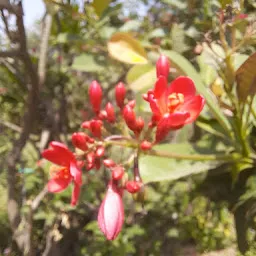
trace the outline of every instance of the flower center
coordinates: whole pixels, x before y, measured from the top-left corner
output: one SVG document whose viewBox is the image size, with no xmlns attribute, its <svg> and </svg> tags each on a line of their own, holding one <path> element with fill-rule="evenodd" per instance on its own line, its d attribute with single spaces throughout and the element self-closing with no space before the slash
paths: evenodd
<svg viewBox="0 0 256 256">
<path fill-rule="evenodd" d="M 181 93 L 173 93 L 168 96 L 168 109 L 170 113 L 174 112 L 175 109 L 180 105 L 184 103 L 184 95 Z"/>
<path fill-rule="evenodd" d="M 53 164 L 50 168 L 50 174 L 51 178 L 56 179 L 70 179 L 71 176 L 69 171 L 66 167 L 62 167 L 54 165 Z"/>
</svg>

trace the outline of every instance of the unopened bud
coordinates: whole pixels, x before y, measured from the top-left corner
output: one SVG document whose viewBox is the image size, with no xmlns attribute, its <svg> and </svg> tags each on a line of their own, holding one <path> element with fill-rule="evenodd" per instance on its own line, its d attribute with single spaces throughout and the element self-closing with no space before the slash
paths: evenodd
<svg viewBox="0 0 256 256">
<path fill-rule="evenodd" d="M 146 150 L 150 150 L 152 147 L 153 146 L 152 143 L 151 143 L 148 141 L 144 140 L 140 145 L 141 150 L 146 151 Z"/>
<path fill-rule="evenodd" d="M 156 64 L 156 67 L 157 77 L 163 76 L 167 78 L 168 78 L 170 66 L 170 63 L 167 57 L 163 55 L 161 55 L 158 60 Z"/>
<path fill-rule="evenodd" d="M 128 127 L 133 131 L 137 130 L 136 129 L 136 118 L 134 110 L 128 105 L 126 105 L 123 110 L 123 117 Z"/>
<path fill-rule="evenodd" d="M 120 84 L 119 82 L 115 88 L 115 92 L 116 102 L 118 106 L 118 107 L 122 109 L 124 105 L 124 101 L 126 93 L 126 90 L 124 85 L 121 81 Z"/>
<path fill-rule="evenodd" d="M 95 169 L 98 170 L 99 170 L 101 166 L 101 162 L 99 158 L 95 159 Z"/>
<path fill-rule="evenodd" d="M 82 123 L 81 126 L 82 128 L 86 129 L 90 129 L 90 123 L 92 122 L 88 121 L 86 121 Z"/>
<path fill-rule="evenodd" d="M 99 114 L 98 113 L 98 118 L 102 120 L 106 119 L 107 118 L 107 114 L 105 110 L 101 110 Z"/>
<path fill-rule="evenodd" d="M 103 156 L 105 151 L 105 148 L 103 146 L 99 146 L 98 148 L 97 146 L 96 152 L 97 153 L 95 153 L 97 158 L 99 158 Z"/>
<path fill-rule="evenodd" d="M 126 189 L 128 192 L 134 194 L 132 193 L 137 193 L 140 189 L 143 184 L 141 183 L 143 182 L 132 181 L 128 181 L 126 184 Z"/>
<path fill-rule="evenodd" d="M 93 109 L 96 114 L 98 114 L 100 110 L 100 107 L 102 99 L 102 89 L 98 82 L 97 81 L 93 81 L 90 85 L 89 89 L 89 93 L 90 101 L 92 105 Z"/>
<path fill-rule="evenodd" d="M 133 109 L 135 107 L 136 103 L 136 101 L 134 100 L 132 100 L 128 102 L 127 105 L 131 107 Z"/>
<path fill-rule="evenodd" d="M 90 130 L 93 135 L 94 136 L 98 138 L 101 138 L 101 134 L 102 122 L 101 120 L 92 120 L 90 126 Z"/>
<path fill-rule="evenodd" d="M 112 179 L 115 180 L 119 180 L 123 177 L 124 173 L 124 168 L 121 166 L 117 166 L 113 168 L 112 169 Z"/>
<path fill-rule="evenodd" d="M 144 125 L 144 119 L 143 121 L 142 117 L 138 117 L 136 121 L 136 129 L 138 133 L 141 133 L 142 129 L 143 131 Z"/>
<path fill-rule="evenodd" d="M 78 133 L 73 133 L 72 136 L 72 142 L 75 147 L 84 151 L 86 151 L 88 148 L 86 141 L 87 143 L 87 135 L 85 133 L 81 132 L 76 132 Z"/>
<path fill-rule="evenodd" d="M 104 159 L 103 162 L 104 166 L 108 168 L 110 168 L 116 166 L 116 163 L 111 159 Z"/>
<path fill-rule="evenodd" d="M 113 105 L 109 102 L 108 102 L 105 109 L 106 113 L 106 117 L 108 122 L 112 123 L 115 122 L 115 113 Z"/>
<path fill-rule="evenodd" d="M 90 164 L 94 164 L 95 160 L 95 153 L 93 152 L 89 152 L 86 156 L 87 162 Z"/>
</svg>

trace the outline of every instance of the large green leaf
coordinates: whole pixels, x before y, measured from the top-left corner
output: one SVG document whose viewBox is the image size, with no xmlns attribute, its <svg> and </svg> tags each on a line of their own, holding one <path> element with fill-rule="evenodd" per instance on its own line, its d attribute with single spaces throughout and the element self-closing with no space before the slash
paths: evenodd
<svg viewBox="0 0 256 256">
<path fill-rule="evenodd" d="M 163 50 L 162 53 L 169 57 L 171 61 L 173 66 L 177 67 L 180 70 L 186 75 L 190 77 L 194 81 L 198 92 L 203 95 L 205 99 L 208 106 L 214 115 L 215 117 L 223 127 L 229 136 L 231 128 L 230 130 L 230 124 L 227 119 L 222 112 L 220 108 L 216 103 L 216 102 L 209 93 L 201 78 L 199 74 L 190 62 L 184 57 L 178 53 L 173 51 L 165 50 Z"/>
<path fill-rule="evenodd" d="M 156 74 L 155 67 L 151 64 L 147 64 L 145 65 L 136 65 L 131 68 L 128 72 L 126 78 L 126 80 L 131 89 L 137 92 L 140 91 L 142 91 L 151 87 L 153 87 L 154 83 L 156 79 Z"/>
<path fill-rule="evenodd" d="M 144 156 L 140 158 L 139 167 L 140 165 L 140 172 L 144 183 L 157 182 L 161 181 L 174 180 L 191 175 L 200 173 L 205 172 L 216 167 L 222 163 L 218 161 L 201 161 L 183 160 L 179 160 L 154 156 Z M 154 147 L 154 149 L 163 151 L 164 152 L 175 152 L 175 154 L 194 154 L 199 152 L 190 144 L 188 143 L 183 143 L 179 144 L 165 144 Z"/>
<path fill-rule="evenodd" d="M 141 25 L 141 21 L 137 20 L 130 20 L 126 22 L 125 23 L 124 25 L 120 27 L 119 31 L 125 32 L 134 31 L 138 30 L 139 29 Z"/>
<path fill-rule="evenodd" d="M 82 54 L 76 57 L 75 58 L 72 65 L 72 69 L 79 71 L 92 72 L 98 72 L 103 70 L 103 66 L 102 66 L 98 63 L 93 55 L 87 54 Z"/>
</svg>

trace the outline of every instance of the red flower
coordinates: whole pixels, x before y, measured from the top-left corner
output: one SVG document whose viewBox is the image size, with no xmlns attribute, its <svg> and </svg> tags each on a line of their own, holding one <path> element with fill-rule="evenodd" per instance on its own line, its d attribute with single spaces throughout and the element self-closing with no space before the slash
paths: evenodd
<svg viewBox="0 0 256 256">
<path fill-rule="evenodd" d="M 120 232 L 121 231 L 124 220 L 124 209 L 122 199 L 122 192 L 117 188 L 115 184 L 111 181 L 108 186 L 107 192 L 105 197 L 99 209 L 98 218 L 98 223 L 101 230 L 104 234 L 108 240 L 113 240 L 117 237 Z"/>
<path fill-rule="evenodd" d="M 150 104 L 151 109 L 153 113 L 152 120 L 153 124 L 157 125 L 156 138 L 156 142 L 158 142 L 164 138 L 171 129 L 176 129 L 180 128 L 184 125 L 195 121 L 198 116 L 202 110 L 205 102 L 204 98 L 200 95 L 195 95 L 196 93 L 195 85 L 191 79 L 187 77 L 181 76 L 176 79 L 168 86 L 166 77 L 160 76 L 156 82 L 154 90 L 149 91 L 145 98 Z"/>
<path fill-rule="evenodd" d="M 77 203 L 80 192 L 80 187 L 82 183 L 82 171 L 78 168 L 77 163 L 75 157 L 71 151 L 63 144 L 59 142 L 53 141 L 50 143 L 50 147 L 42 152 L 42 156 L 49 161 L 59 166 L 52 166 L 50 170 L 51 178 L 48 183 L 48 191 L 54 193 L 60 192 L 66 189 L 71 182 L 74 181 L 74 186 L 72 195 L 71 204 L 74 205 Z"/>
</svg>

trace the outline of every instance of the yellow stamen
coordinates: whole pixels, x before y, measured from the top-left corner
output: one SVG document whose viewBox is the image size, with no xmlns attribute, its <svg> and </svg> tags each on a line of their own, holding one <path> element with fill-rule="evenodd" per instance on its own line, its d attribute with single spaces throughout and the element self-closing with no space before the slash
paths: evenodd
<svg viewBox="0 0 256 256">
<path fill-rule="evenodd" d="M 173 112 L 178 106 L 184 103 L 184 95 L 180 93 L 173 93 L 168 96 L 168 108 L 169 112 Z"/>
</svg>

